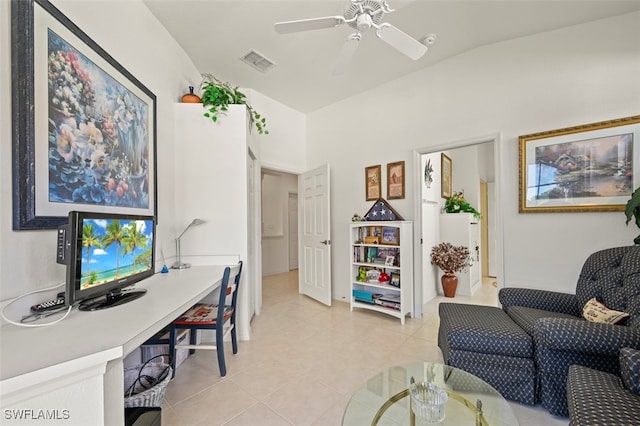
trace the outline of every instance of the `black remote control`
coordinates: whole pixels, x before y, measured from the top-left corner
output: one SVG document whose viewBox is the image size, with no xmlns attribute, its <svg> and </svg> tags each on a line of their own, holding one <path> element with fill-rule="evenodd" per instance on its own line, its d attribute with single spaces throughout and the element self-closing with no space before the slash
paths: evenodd
<svg viewBox="0 0 640 426">
<path fill-rule="evenodd" d="M 38 313 L 57 309 L 61 308 L 65 306 L 65 301 L 64 292 L 57 294 L 57 299 L 41 303 L 31 306 L 30 310 L 35 313 Z"/>
</svg>

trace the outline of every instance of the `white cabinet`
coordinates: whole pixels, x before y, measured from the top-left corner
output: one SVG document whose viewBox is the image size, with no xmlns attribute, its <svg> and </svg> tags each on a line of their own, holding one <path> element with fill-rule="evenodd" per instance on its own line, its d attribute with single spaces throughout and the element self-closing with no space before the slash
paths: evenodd
<svg viewBox="0 0 640 426">
<path fill-rule="evenodd" d="M 407 315 L 412 314 L 413 304 L 413 227 L 410 221 L 372 221 L 350 223 L 350 242 L 352 258 L 350 264 L 351 300 L 351 312 L 355 308 L 368 309 L 394 316 L 400 319 L 403 325 Z"/>
<path fill-rule="evenodd" d="M 250 238 L 254 237 L 249 232 L 250 209 L 249 186 L 251 177 L 248 168 L 248 153 L 250 138 L 245 105 L 231 105 L 225 115 L 215 123 L 204 117 L 202 104 L 176 103 L 174 107 L 175 117 L 175 175 L 173 183 L 175 190 L 175 237 L 195 218 L 203 219 L 204 223 L 192 229 L 181 238 L 182 260 L 195 265 L 229 263 L 236 263 L 238 258 L 244 261 L 241 284 L 243 289 L 239 293 L 238 333 L 241 340 L 248 340 L 250 319 L 253 313 L 249 296 L 253 293 L 253 273 L 254 265 L 249 254 Z M 164 253 L 170 254 L 174 244 L 163 242 Z M 163 226 L 163 217 L 159 222 Z"/>
<path fill-rule="evenodd" d="M 454 245 L 458 246 L 462 245 L 468 248 L 470 253 L 472 266 L 465 271 L 456 273 L 459 280 L 456 294 L 468 296 L 472 296 L 481 284 L 480 241 L 480 222 L 470 213 L 440 214 L 440 238 L 441 242 L 448 242 Z"/>
</svg>

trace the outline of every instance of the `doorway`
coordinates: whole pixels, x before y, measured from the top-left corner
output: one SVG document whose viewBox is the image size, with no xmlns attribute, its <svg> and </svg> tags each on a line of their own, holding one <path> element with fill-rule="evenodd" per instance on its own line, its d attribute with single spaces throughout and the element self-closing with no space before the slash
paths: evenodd
<svg viewBox="0 0 640 426">
<path fill-rule="evenodd" d="M 499 276 L 500 258 L 500 228 L 496 226 L 498 219 L 496 213 L 497 202 L 494 189 L 498 181 L 499 174 L 497 168 L 499 134 L 463 141 L 455 142 L 433 148 L 416 151 L 417 185 L 416 195 L 419 199 L 416 229 L 418 242 L 416 250 L 420 255 L 422 272 L 417 274 L 423 278 L 417 281 L 414 291 L 415 308 L 417 313 L 422 311 L 422 305 L 442 293 L 435 267 L 430 264 L 429 256 L 431 247 L 440 241 L 439 218 L 446 199 L 442 197 L 441 184 L 441 152 L 452 158 L 452 192 L 463 192 L 467 200 L 483 214 L 483 220 L 486 224 L 486 235 L 481 236 L 480 252 L 481 262 L 485 264 L 482 275 Z"/>
<path fill-rule="evenodd" d="M 262 167 L 261 172 L 261 181 L 262 243 L 262 276 L 268 276 L 290 271 L 292 262 L 297 270 L 298 257 L 297 242 L 297 205 L 298 175 Z M 292 239 L 295 239 L 295 246 L 292 247 Z M 295 198 L 295 207 L 291 204 Z M 292 226 L 295 232 L 292 236 Z M 293 213 L 290 209 L 295 209 Z"/>
</svg>

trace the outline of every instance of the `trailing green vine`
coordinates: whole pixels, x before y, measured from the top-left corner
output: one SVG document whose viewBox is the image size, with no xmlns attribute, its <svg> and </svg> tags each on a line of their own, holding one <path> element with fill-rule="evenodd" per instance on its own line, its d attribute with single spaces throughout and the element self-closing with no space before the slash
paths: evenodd
<svg viewBox="0 0 640 426">
<path fill-rule="evenodd" d="M 259 134 L 270 134 L 266 127 L 266 118 L 262 116 L 250 105 L 246 101 L 246 95 L 239 91 L 237 87 L 233 87 L 228 83 L 220 80 L 210 74 L 203 74 L 203 79 L 200 88 L 202 92 L 201 96 L 202 104 L 208 110 L 204 114 L 205 117 L 209 118 L 216 123 L 220 115 L 224 115 L 228 109 L 228 105 L 239 104 L 246 105 L 248 112 L 250 128 L 255 126 Z"/>
</svg>

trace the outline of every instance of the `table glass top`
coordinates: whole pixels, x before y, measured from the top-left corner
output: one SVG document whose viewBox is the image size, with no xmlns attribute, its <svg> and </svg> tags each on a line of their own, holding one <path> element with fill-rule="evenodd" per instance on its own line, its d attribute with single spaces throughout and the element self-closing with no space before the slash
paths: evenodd
<svg viewBox="0 0 640 426">
<path fill-rule="evenodd" d="M 359 389 L 352 396 L 346 408 L 343 418 L 343 426 L 382 425 L 426 425 L 431 424 L 411 415 L 410 398 L 407 390 L 412 376 L 416 382 L 431 382 L 446 391 L 449 395 L 445 411 L 445 418 L 439 425 L 518 425 L 518 422 L 508 402 L 491 386 L 479 378 L 461 370 L 441 364 L 426 362 L 417 362 L 392 367 L 373 376 Z M 482 413 L 477 413 L 477 400 L 481 401 Z"/>
</svg>

